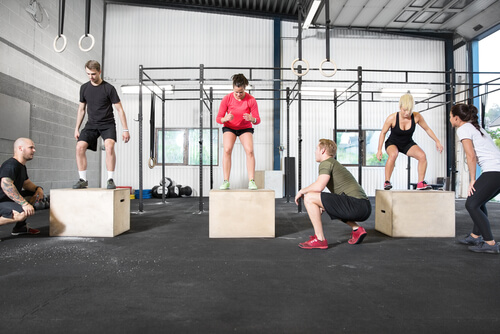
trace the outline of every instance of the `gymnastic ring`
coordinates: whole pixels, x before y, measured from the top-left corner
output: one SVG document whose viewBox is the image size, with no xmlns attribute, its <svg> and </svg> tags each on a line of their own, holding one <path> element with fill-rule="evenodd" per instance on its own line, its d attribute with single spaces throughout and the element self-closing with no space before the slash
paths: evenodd
<svg viewBox="0 0 500 334">
<path fill-rule="evenodd" d="M 300 60 L 299 57 L 292 62 L 291 69 L 294 74 L 300 77 L 306 75 L 309 71 L 310 67 L 308 61 L 304 59 Z M 297 61 L 303 61 L 306 65 L 306 69 L 304 73 L 299 73 L 294 70 L 294 66 Z"/>
<path fill-rule="evenodd" d="M 89 34 L 85 35 L 85 34 L 81 36 L 79 40 L 79 47 L 81 51 L 86 52 L 90 51 L 94 46 L 95 42 L 93 35 Z M 82 40 L 87 36 L 91 38 L 91 46 L 89 48 L 85 49 L 82 47 Z"/>
<path fill-rule="evenodd" d="M 337 67 L 335 63 L 335 62 L 332 61 L 327 59 L 324 59 L 320 64 L 320 65 L 319 69 L 322 75 L 326 77 L 331 77 L 335 75 L 337 71 Z M 323 65 L 328 62 L 330 63 L 334 66 L 334 70 L 332 74 L 328 74 L 323 71 Z"/>
<path fill-rule="evenodd" d="M 67 45 L 67 41 L 66 37 L 62 34 L 58 36 L 57 35 L 53 43 L 53 47 L 56 52 L 60 53 L 64 51 Z M 63 44 L 62 48 L 58 49 L 57 48 L 57 42 L 59 38 L 62 38 L 63 40 Z"/>
<path fill-rule="evenodd" d="M 150 169 L 154 169 L 153 168 L 156 164 L 156 158 L 149 158 L 148 162 L 148 166 Z"/>
</svg>

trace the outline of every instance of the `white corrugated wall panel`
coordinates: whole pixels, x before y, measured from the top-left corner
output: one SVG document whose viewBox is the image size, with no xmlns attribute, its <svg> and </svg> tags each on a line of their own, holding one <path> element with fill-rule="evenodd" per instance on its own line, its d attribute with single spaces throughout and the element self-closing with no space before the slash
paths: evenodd
<svg viewBox="0 0 500 334">
<path fill-rule="evenodd" d="M 464 150 L 457 136 L 455 135 L 456 160 L 455 163 L 457 167 L 456 188 L 456 192 L 458 197 L 466 198 L 469 184 L 469 174 Z M 468 72 L 468 55 L 467 44 L 454 51 L 454 60 L 456 72 Z M 468 88 L 468 76 L 463 73 L 457 73 L 456 78 L 457 83 L 456 88 L 457 93 L 456 98 L 456 102 L 463 103 L 468 96 L 465 92 L 459 92 Z"/>
<path fill-rule="evenodd" d="M 139 65 L 146 67 L 196 67 L 202 64 L 209 67 L 273 67 L 273 21 L 269 20 L 214 14 L 175 10 L 116 5 L 107 5 L 106 18 L 106 45 L 104 67 L 104 77 L 118 88 L 124 84 L 138 84 Z M 139 171 L 138 162 L 139 148 L 138 103 L 138 95 L 120 95 L 129 124 L 132 142 L 125 144 L 119 141 L 116 146 L 117 158 L 117 165 L 115 177 L 117 184 L 139 188 Z M 259 111 L 263 122 L 255 127 L 254 146 L 256 161 L 256 170 L 273 169 L 273 147 L 273 108 L 272 101 L 259 101 Z M 195 101 L 166 101 L 166 128 L 199 128 L 200 105 L 198 91 L 177 95 L 191 98 Z M 144 188 L 148 189 L 159 183 L 161 176 L 161 166 L 148 169 L 147 164 L 149 156 L 149 129 L 150 97 L 146 94 L 143 101 L 143 134 Z M 192 186 L 195 195 L 199 195 L 199 170 L 197 166 L 168 166 L 165 174 L 180 184 Z M 238 140 L 233 151 L 232 161 L 231 182 L 233 188 L 244 188 L 248 184 L 244 150 Z M 155 73 L 154 79 L 188 78 L 195 79 L 199 78 L 200 73 L 199 69 Z M 249 77 L 248 71 L 234 71 L 206 70 L 205 78 L 225 78 L 230 85 L 230 75 L 239 72 L 243 72 Z M 222 181 L 222 170 L 220 164 L 214 168 L 214 187 L 218 187 Z M 203 172 L 204 178 L 204 196 L 208 195 L 210 178 L 209 167 L 205 167 Z M 156 127 L 161 127 L 161 102 L 156 100 Z M 221 127 L 215 122 L 215 118 L 220 102 L 219 96 L 213 106 L 214 127 Z M 197 79 L 175 87 L 198 88 Z M 206 107 L 203 112 L 204 127 L 209 127 L 209 114 Z M 219 162 L 222 157 L 222 134 L 220 130 L 219 135 Z M 270 97 L 272 93 L 256 92 L 255 97 Z M 259 78 L 271 78 L 273 73 L 258 73 Z M 101 178 L 106 179 L 105 167 Z M 121 131 L 120 124 L 117 131 Z"/>
<path fill-rule="evenodd" d="M 444 42 L 404 37 L 398 37 L 369 32 L 342 30 L 333 30 L 330 42 L 330 57 L 341 70 L 356 70 L 359 65 L 365 70 L 381 70 L 377 72 L 363 72 L 363 81 L 403 81 L 406 77 L 401 73 L 382 72 L 388 70 L 444 71 Z M 317 178 L 317 165 L 314 161 L 314 150 L 319 138 L 333 138 L 334 119 L 333 102 L 320 102 L 302 101 L 302 186 L 306 186 Z M 303 77 L 304 80 L 326 80 L 317 69 L 326 54 L 325 34 L 317 30 L 303 31 L 302 58 L 307 60 L 313 70 Z M 427 154 L 428 164 L 426 178 L 428 182 L 435 182 L 437 177 L 446 175 L 446 155 L 437 153 L 434 141 L 418 126 L 413 138 Z M 363 130 L 380 130 L 388 115 L 398 110 L 397 98 L 395 102 L 364 102 L 362 106 L 363 110 Z M 290 66 L 293 60 L 298 57 L 297 30 L 293 23 L 282 23 L 282 62 L 284 67 Z M 424 118 L 439 139 L 446 148 L 446 128 L 447 116 L 444 106 L 423 112 Z M 358 129 L 358 102 L 347 102 L 338 108 L 338 129 Z M 362 184 L 368 195 L 373 196 L 376 189 L 382 187 L 384 180 L 384 167 L 364 167 Z M 298 108 L 296 100 L 291 106 L 290 135 L 290 156 L 295 156 L 298 162 Z M 397 160 L 392 179 L 395 189 L 407 189 L 407 157 L 402 155 Z M 345 87 L 358 80 L 356 71 L 339 71 L 331 80 L 331 85 Z M 444 82 L 445 78 L 443 74 L 411 74 L 407 81 L 432 82 Z M 363 85 L 363 91 L 378 90 L 383 87 L 407 88 L 409 85 L 373 83 Z M 286 105 L 282 110 L 282 120 L 281 141 L 286 146 Z M 411 168 L 411 182 L 417 182 L 417 167 L 416 160 L 412 159 Z M 444 92 L 445 88 L 444 84 L 422 86 L 436 92 Z M 289 79 L 296 78 L 287 70 L 282 77 Z M 417 104 L 415 111 L 424 111 L 428 107 Z M 302 86 L 313 86 L 318 84 L 306 82 Z M 357 168 L 348 168 L 354 171 L 357 176 Z M 444 96 L 435 100 L 443 102 Z"/>
</svg>

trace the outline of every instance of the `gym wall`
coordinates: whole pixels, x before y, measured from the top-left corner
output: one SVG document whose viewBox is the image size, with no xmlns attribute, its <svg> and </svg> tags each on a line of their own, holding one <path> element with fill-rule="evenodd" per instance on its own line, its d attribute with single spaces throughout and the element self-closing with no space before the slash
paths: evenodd
<svg viewBox="0 0 500 334">
<path fill-rule="evenodd" d="M 78 46 L 78 40 L 85 32 L 85 1 L 66 1 L 66 7 L 63 33 L 67 38 L 67 48 L 61 53 L 54 52 L 53 43 L 58 33 L 58 19 L 59 5 L 58 1 L 42 0 L 38 1 L 48 14 L 48 21 L 46 15 L 39 26 L 26 11 L 29 1 L 5 0 L 0 2 L 0 51 L 2 62 L 0 62 L 0 93 L 15 99 L 29 103 L 29 136 L 35 142 L 36 150 L 35 158 L 27 165 L 30 178 L 37 184 L 43 186 L 46 193 L 52 188 L 69 188 L 78 178 L 75 157 L 75 147 L 76 141 L 73 137 L 79 98 L 79 86 L 88 80 L 84 68 L 85 62 L 90 59 L 102 60 L 102 46 L 104 7 L 103 0 L 92 0 L 90 33 L 97 39 L 93 49 L 88 52 L 81 51 Z M 88 165 L 90 186 L 95 187 L 99 185 L 99 154 L 90 153 Z M 3 138 L 0 133 L 0 163 L 12 156 L 13 139 Z M 17 110 L 8 110 L 4 117 L 17 118 Z"/>
<path fill-rule="evenodd" d="M 138 95 L 125 95 L 120 92 L 120 85 L 138 85 L 139 65 L 146 67 L 197 67 L 201 64 L 213 67 L 273 67 L 273 21 L 246 17 L 119 5 L 106 6 L 105 61 L 107 70 L 106 79 L 118 89 L 129 123 L 131 140 L 127 145 L 120 141 L 116 144 L 117 163 L 115 182 L 120 185 L 138 188 L 139 184 L 138 160 L 139 128 L 137 120 L 139 104 Z M 254 146 L 257 170 L 272 169 L 273 101 L 258 101 L 262 123 L 255 127 Z M 199 90 L 189 94 L 176 92 L 173 97 L 191 97 L 193 101 L 166 101 L 166 128 L 198 128 L 200 120 Z M 143 100 L 143 134 L 144 188 L 149 190 L 161 180 L 161 165 L 148 169 L 149 147 L 150 93 L 145 93 Z M 199 193 L 199 166 L 166 166 L 166 175 L 179 184 L 192 186 L 196 197 Z M 231 188 L 246 188 L 248 184 L 244 150 L 237 140 L 232 156 Z M 199 78 L 199 70 L 195 68 L 168 72 L 163 71 L 155 78 Z M 231 86 L 230 76 L 239 72 L 249 75 L 247 70 L 205 70 L 205 77 L 227 79 L 221 83 Z M 223 180 L 221 163 L 214 168 L 214 186 L 218 187 Z M 221 128 L 215 121 L 222 95 L 217 95 L 213 107 L 214 127 Z M 204 195 L 208 196 L 210 176 L 208 166 L 204 171 Z M 161 127 L 161 102 L 156 100 L 156 127 Z M 209 115 L 206 108 L 203 115 L 205 129 L 209 127 Z M 222 131 L 219 131 L 219 162 L 222 158 Z M 272 97 L 272 93 L 256 92 L 255 97 Z M 199 87 L 199 82 L 195 79 L 188 86 L 192 88 Z M 186 84 L 177 83 L 176 88 L 186 88 Z M 267 78 L 272 79 L 272 73 L 267 73 Z M 260 78 L 265 74 L 259 73 Z"/>
<path fill-rule="evenodd" d="M 357 67 L 361 66 L 365 70 L 376 70 L 377 72 L 363 72 L 363 80 L 379 82 L 370 84 L 364 83 L 362 87 L 363 91 L 376 91 L 384 88 L 431 88 L 434 93 L 445 92 L 444 74 L 428 73 L 410 75 L 409 81 L 432 82 L 443 82 L 443 85 L 410 85 L 388 84 L 384 82 L 405 80 L 404 74 L 387 72 L 393 70 L 434 71 L 445 71 L 444 45 L 442 41 L 384 34 L 366 31 L 335 29 L 330 32 L 330 59 L 334 61 L 339 69 L 355 70 L 347 72 L 340 71 L 331 78 L 332 81 L 347 81 L 333 84 L 339 87 L 347 87 L 357 81 Z M 330 101 L 323 102 L 302 102 L 302 186 L 309 185 L 317 178 L 318 165 L 314 160 L 314 151 L 319 138 L 333 138 L 334 116 L 334 104 Z M 418 125 L 413 138 L 427 155 L 428 163 L 426 178 L 427 182 L 434 183 L 437 177 L 446 176 L 446 152 L 438 154 L 434 142 Z M 363 102 L 362 107 L 363 113 L 362 128 L 366 130 L 380 130 L 389 114 L 399 111 L 398 98 L 393 98 L 393 102 Z M 326 35 L 324 30 L 311 29 L 303 31 L 302 58 L 307 60 L 312 68 L 318 68 L 322 60 L 326 58 Z M 422 112 L 425 120 L 440 140 L 442 145 L 446 148 L 446 123 L 448 119 L 445 106 L 426 111 L 427 105 L 417 104 L 414 111 Z M 298 57 L 297 33 L 296 24 L 285 21 L 282 25 L 282 51 L 283 67 L 290 66 L 292 61 Z M 356 96 L 353 101 L 345 103 L 338 108 L 338 130 L 358 130 L 358 105 Z M 368 196 L 375 196 L 375 190 L 383 187 L 384 177 L 384 167 L 363 167 L 362 184 Z M 400 153 L 392 178 L 393 186 L 398 189 L 407 189 L 407 157 Z M 290 123 L 290 156 L 298 157 L 298 126 L 296 117 L 292 117 Z M 310 80 L 323 80 L 328 79 L 317 70 L 309 73 L 302 78 Z M 411 182 L 417 182 L 417 161 L 411 158 Z M 285 143 L 286 111 L 283 107 L 281 135 Z M 347 167 L 356 178 L 358 174 L 358 167 Z M 297 113 L 297 104 L 293 103 L 291 111 L 292 116 Z M 294 74 L 289 71 L 284 73 L 284 78 L 293 78 Z M 368 100 L 372 97 L 365 93 L 362 98 Z M 302 86 L 319 86 L 312 83 L 307 83 Z M 446 97 L 442 96 L 437 101 L 444 102 Z M 358 92 L 356 84 L 353 92 Z"/>
</svg>

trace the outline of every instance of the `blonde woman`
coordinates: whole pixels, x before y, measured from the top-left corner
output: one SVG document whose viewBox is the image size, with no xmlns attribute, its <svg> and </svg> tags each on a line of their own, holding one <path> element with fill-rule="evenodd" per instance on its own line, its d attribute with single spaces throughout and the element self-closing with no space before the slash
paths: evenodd
<svg viewBox="0 0 500 334">
<path fill-rule="evenodd" d="M 414 104 L 414 100 L 412 94 L 405 94 L 400 98 L 399 105 L 400 111 L 389 115 L 385 122 L 380 134 L 377 157 L 380 162 L 382 158 L 382 147 L 387 132 L 391 128 L 391 133 L 385 144 L 385 149 L 388 155 L 388 159 L 385 166 L 385 178 L 384 189 L 389 191 L 392 187 L 390 180 L 399 152 L 418 160 L 418 177 L 417 190 L 424 190 L 432 188 L 424 181 L 427 166 L 426 153 L 414 142 L 412 137 L 417 124 L 435 141 L 438 152 L 442 153 L 443 147 L 439 140 L 427 124 L 421 114 L 417 112 L 413 112 Z"/>
</svg>

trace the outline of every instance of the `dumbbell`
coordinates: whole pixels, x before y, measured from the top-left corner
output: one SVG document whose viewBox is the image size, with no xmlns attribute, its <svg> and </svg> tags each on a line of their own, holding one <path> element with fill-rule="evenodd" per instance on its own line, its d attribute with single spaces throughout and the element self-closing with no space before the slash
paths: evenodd
<svg viewBox="0 0 500 334">
<path fill-rule="evenodd" d="M 179 192 L 180 196 L 186 197 L 191 196 L 192 192 L 192 188 L 188 186 L 183 187 L 179 188 Z"/>
</svg>

